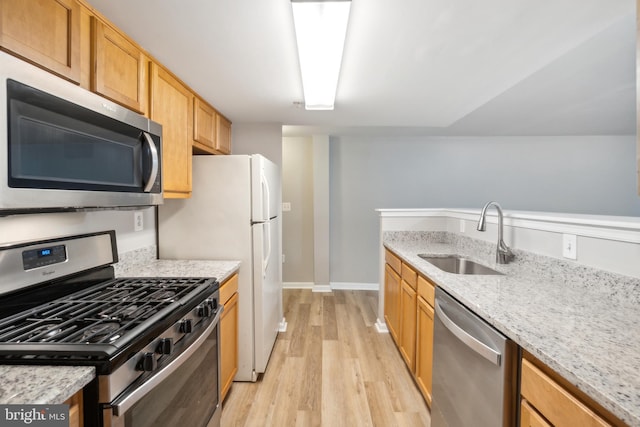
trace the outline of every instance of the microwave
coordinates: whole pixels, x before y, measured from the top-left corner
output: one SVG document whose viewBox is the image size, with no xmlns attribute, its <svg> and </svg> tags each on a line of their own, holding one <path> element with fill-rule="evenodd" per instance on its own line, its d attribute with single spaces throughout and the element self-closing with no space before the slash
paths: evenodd
<svg viewBox="0 0 640 427">
<path fill-rule="evenodd" d="M 163 200 L 162 185 L 162 128 L 160 124 L 10 55 L 0 51 L 0 216 L 23 213 L 142 207 L 161 204 Z"/>
</svg>

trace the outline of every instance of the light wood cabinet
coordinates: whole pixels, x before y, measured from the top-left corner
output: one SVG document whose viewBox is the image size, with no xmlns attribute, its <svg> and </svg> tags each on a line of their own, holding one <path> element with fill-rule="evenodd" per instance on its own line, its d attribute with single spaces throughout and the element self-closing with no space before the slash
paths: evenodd
<svg viewBox="0 0 640 427">
<path fill-rule="evenodd" d="M 10 1 L 2 0 L 0 4 L 0 45 L 3 50 L 8 51 L 75 83 L 80 83 L 80 7 L 76 0 L 35 0 L 23 1 L 16 0 Z"/>
<path fill-rule="evenodd" d="M 523 399 L 521 403 L 521 420 L 520 427 L 552 427 L 536 410 L 529 405 L 527 401 Z"/>
<path fill-rule="evenodd" d="M 69 418 L 68 423 L 69 427 L 83 427 L 83 392 L 81 389 L 66 401 L 63 403 L 69 405 Z"/>
<path fill-rule="evenodd" d="M 405 362 L 412 373 L 417 384 L 427 404 L 431 406 L 432 386 L 433 344 L 434 308 L 435 285 L 425 278 L 417 274 L 416 270 L 410 265 L 402 261 L 389 250 L 385 250 L 385 287 L 384 304 L 385 322 Z"/>
<path fill-rule="evenodd" d="M 91 89 L 95 92 L 139 113 L 146 114 L 148 101 L 147 97 L 148 91 L 147 75 L 148 71 L 148 60 L 139 47 L 112 28 L 94 16 L 92 20 L 92 59 L 94 72 L 92 76 Z"/>
<path fill-rule="evenodd" d="M 217 129 L 216 148 L 217 151 L 222 154 L 231 154 L 231 122 L 224 117 L 217 113 L 217 120 L 216 125 Z"/>
<path fill-rule="evenodd" d="M 401 315 L 400 338 L 400 342 L 399 349 L 409 369 L 414 373 L 415 365 L 416 331 L 417 299 L 417 292 L 405 278 L 404 273 L 402 277 L 400 311 Z M 403 274 L 404 272 L 404 263 L 403 265 Z"/>
<path fill-rule="evenodd" d="M 236 274 L 224 283 L 223 283 L 220 289 L 220 300 L 224 306 L 224 310 L 220 322 L 221 346 L 221 402 L 225 398 L 231 386 L 238 369 L 238 275 Z"/>
<path fill-rule="evenodd" d="M 521 427 L 533 427 L 544 426 L 567 427 L 579 426 L 584 427 L 598 427 L 621 426 L 626 425 L 556 373 L 525 351 L 525 356 L 522 360 L 521 367 Z"/>
<path fill-rule="evenodd" d="M 387 327 L 394 341 L 399 345 L 400 317 L 400 277 L 396 271 L 392 268 L 390 264 L 385 264 L 385 293 L 384 298 L 385 302 L 384 309 L 384 316 Z"/>
<path fill-rule="evenodd" d="M 151 85 L 150 118 L 160 123 L 163 128 L 162 159 L 163 170 L 162 174 L 164 197 L 169 198 L 185 198 L 190 197 L 192 189 L 192 135 L 193 95 L 191 91 L 176 78 L 162 67 L 155 63 L 151 63 Z"/>
<path fill-rule="evenodd" d="M 420 390 L 429 406 L 431 406 L 432 398 L 432 376 L 433 352 L 434 308 L 420 295 L 417 300 L 417 311 L 416 352 L 415 378 Z"/>
<path fill-rule="evenodd" d="M 196 96 L 194 99 L 193 146 L 195 152 L 215 153 L 216 148 L 217 128 L 217 114 L 214 108 Z"/>
</svg>

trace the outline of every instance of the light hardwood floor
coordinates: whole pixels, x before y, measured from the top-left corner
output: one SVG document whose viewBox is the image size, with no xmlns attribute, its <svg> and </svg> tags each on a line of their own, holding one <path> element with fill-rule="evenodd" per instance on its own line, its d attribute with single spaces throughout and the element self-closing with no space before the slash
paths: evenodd
<svg viewBox="0 0 640 427">
<path fill-rule="evenodd" d="M 342 426 L 430 426 L 429 411 L 389 334 L 378 334 L 374 326 L 377 306 L 377 291 L 334 291 L 330 293 L 313 293 L 309 290 L 284 290 L 284 308 L 288 326 L 287 332 L 279 334 L 266 372 L 257 383 L 235 382 L 223 405 L 222 426 L 323 426 L 327 427 Z"/>
</svg>

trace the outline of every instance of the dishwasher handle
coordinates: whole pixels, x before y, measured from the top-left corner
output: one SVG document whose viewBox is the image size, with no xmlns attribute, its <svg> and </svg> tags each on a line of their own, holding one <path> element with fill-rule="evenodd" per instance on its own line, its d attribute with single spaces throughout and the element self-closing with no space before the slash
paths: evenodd
<svg viewBox="0 0 640 427">
<path fill-rule="evenodd" d="M 483 343 L 459 326 L 446 315 L 438 300 L 435 300 L 435 309 L 436 315 L 441 321 L 445 327 L 463 343 L 478 354 L 496 366 L 500 366 L 501 362 L 501 353 Z"/>
</svg>

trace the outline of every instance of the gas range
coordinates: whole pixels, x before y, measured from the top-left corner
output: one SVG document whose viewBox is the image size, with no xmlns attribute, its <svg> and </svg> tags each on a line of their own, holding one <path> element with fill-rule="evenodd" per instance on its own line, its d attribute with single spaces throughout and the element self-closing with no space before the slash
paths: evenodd
<svg viewBox="0 0 640 427">
<path fill-rule="evenodd" d="M 0 246 L 0 360 L 0 364 L 89 365 L 96 367 L 97 379 L 84 390 L 85 412 L 85 426 L 134 425 L 148 425 L 130 414 L 153 402 L 152 393 L 176 387 L 170 383 L 173 376 L 192 376 L 192 383 L 183 381 L 189 393 L 200 387 L 203 377 L 212 381 L 207 404 L 188 409 L 199 416 L 194 425 L 206 425 L 215 411 L 219 417 L 219 319 L 223 308 L 218 303 L 218 281 L 214 278 L 114 278 L 112 263 L 118 262 L 114 231 L 97 233 Z M 195 361 L 201 363 L 181 374 L 175 374 Z M 150 425 L 160 425 L 156 419 Z"/>
</svg>

